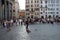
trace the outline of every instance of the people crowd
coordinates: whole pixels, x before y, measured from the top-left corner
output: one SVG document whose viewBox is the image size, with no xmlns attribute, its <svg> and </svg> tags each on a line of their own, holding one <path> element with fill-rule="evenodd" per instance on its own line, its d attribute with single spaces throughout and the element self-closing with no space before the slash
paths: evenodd
<svg viewBox="0 0 60 40">
<path fill-rule="evenodd" d="M 21 19 L 14 19 L 16 20 L 10 19 L 12 20 L 1 20 L 0 22 L 0 26 L 7 29 L 7 30 L 11 30 L 11 27 L 16 26 L 22 25 L 23 20 Z"/>
<path fill-rule="evenodd" d="M 2 20 L 0 21 L 0 25 L 4 28 L 8 29 L 6 30 L 11 30 L 11 27 L 16 26 L 20 26 L 21 25 L 22 27 L 23 24 L 26 25 L 26 29 L 28 29 L 28 25 L 30 24 L 34 24 L 38 22 L 40 23 L 44 23 L 42 24 L 46 23 L 50 24 L 48 23 L 54 24 L 56 21 L 56 23 L 60 23 L 60 17 L 59 19 L 59 20 L 58 20 L 54 18 L 40 18 L 36 19 L 32 18 L 26 18 L 24 19 L 17 19 L 13 20 L 15 19 L 7 20 Z"/>
<path fill-rule="evenodd" d="M 34 24 L 38 22 L 41 23 L 45 24 L 43 23 L 47 24 L 46 23 L 48 24 L 51 23 L 52 24 L 56 23 L 60 23 L 60 18 L 56 18 L 58 19 L 54 18 L 50 17 L 51 18 L 36 18 L 38 19 L 32 18 L 28 18 L 29 24 Z M 26 20 L 26 19 L 25 18 L 25 20 Z M 26 21 L 25 22 L 26 24 Z"/>
</svg>

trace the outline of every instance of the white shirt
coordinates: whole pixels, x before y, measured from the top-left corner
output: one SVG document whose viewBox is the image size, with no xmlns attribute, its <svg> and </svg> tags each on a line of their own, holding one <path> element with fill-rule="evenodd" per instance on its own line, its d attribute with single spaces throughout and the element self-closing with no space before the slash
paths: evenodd
<svg viewBox="0 0 60 40">
<path fill-rule="evenodd" d="M 8 22 L 4 22 L 5 27 L 7 24 L 6 23 Z"/>
<path fill-rule="evenodd" d="M 13 23 L 13 20 L 11 20 L 11 23 Z"/>
<path fill-rule="evenodd" d="M 22 19 L 19 19 L 19 22 L 22 22 Z"/>
</svg>

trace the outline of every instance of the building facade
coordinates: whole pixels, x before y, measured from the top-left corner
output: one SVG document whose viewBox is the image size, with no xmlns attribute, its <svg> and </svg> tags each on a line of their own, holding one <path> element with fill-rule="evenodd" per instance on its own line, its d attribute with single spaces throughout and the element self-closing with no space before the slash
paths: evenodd
<svg viewBox="0 0 60 40">
<path fill-rule="evenodd" d="M 40 17 L 45 17 L 43 18 L 50 17 L 60 17 L 60 0 L 40 0 Z"/>
<path fill-rule="evenodd" d="M 2 20 L 2 5 L 1 7 L 2 3 L 2 0 L 0 0 L 0 20 Z"/>
<path fill-rule="evenodd" d="M 19 18 L 25 18 L 25 10 L 20 10 L 19 13 Z"/>
<path fill-rule="evenodd" d="M 26 9 L 26 13 L 25 11 L 26 15 L 26 18 L 30 17 L 29 18 L 39 17 L 37 18 L 41 18 L 44 17 L 42 18 L 53 17 L 60 17 L 60 0 L 26 0 L 26 7 L 25 5 Z"/>
<path fill-rule="evenodd" d="M 19 18 L 19 5 L 18 0 L 15 0 L 13 3 L 13 19 L 15 16 L 16 19 Z"/>
<path fill-rule="evenodd" d="M 27 18 L 36 18 L 37 17 L 38 19 L 40 11 L 39 10 L 40 7 L 39 6 L 40 0 L 26 0 L 26 4 L 25 9 L 26 7 L 25 16 Z"/>
<path fill-rule="evenodd" d="M 6 19 L 4 20 L 12 19 L 12 7 L 13 1 L 11 0 L 0 0 L 0 20 Z"/>
</svg>

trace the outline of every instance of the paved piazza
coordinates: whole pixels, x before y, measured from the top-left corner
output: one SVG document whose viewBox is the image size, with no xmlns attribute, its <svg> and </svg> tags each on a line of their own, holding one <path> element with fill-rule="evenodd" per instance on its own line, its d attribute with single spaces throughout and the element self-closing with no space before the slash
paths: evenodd
<svg viewBox="0 0 60 40">
<path fill-rule="evenodd" d="M 31 32 L 32 33 L 27 33 L 25 28 L 26 26 L 25 25 L 12 27 L 11 30 L 12 31 L 6 32 L 5 30 L 1 30 L 0 33 L 0 40 L 60 40 L 60 24 L 31 24 L 30 26 L 29 24 L 29 29 Z"/>
</svg>

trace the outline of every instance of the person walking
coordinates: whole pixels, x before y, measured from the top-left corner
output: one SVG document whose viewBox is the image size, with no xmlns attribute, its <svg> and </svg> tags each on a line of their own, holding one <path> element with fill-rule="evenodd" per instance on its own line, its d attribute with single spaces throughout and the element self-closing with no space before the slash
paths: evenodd
<svg viewBox="0 0 60 40">
<path fill-rule="evenodd" d="M 11 26 L 13 26 L 13 19 L 11 19 Z"/>
<path fill-rule="evenodd" d="M 3 25 L 4 28 L 7 28 L 7 21 L 4 20 Z"/>
<path fill-rule="evenodd" d="M 13 25 L 16 26 L 16 19 L 13 20 Z"/>
<path fill-rule="evenodd" d="M 26 29 L 28 29 L 29 22 L 27 18 L 26 23 Z"/>
<path fill-rule="evenodd" d="M 7 29 L 9 29 L 7 31 L 11 30 L 10 26 L 11 28 L 11 21 L 9 19 L 7 23 L 8 25 Z"/>
<path fill-rule="evenodd" d="M 17 27 L 17 22 L 18 22 L 16 18 L 16 25 Z"/>
<path fill-rule="evenodd" d="M 19 25 L 22 25 L 22 19 L 19 19 Z"/>
<path fill-rule="evenodd" d="M 26 32 L 29 33 L 31 32 L 28 27 L 29 25 L 29 20 L 27 18 L 26 25 Z"/>
<path fill-rule="evenodd" d="M 4 21 L 3 19 L 2 23 L 4 28 L 5 28 Z"/>
<path fill-rule="evenodd" d="M 21 26 L 23 24 L 23 20 L 21 18 Z"/>
<path fill-rule="evenodd" d="M 19 24 L 19 20 L 17 18 L 16 22 L 16 26 L 20 25 Z"/>
</svg>

